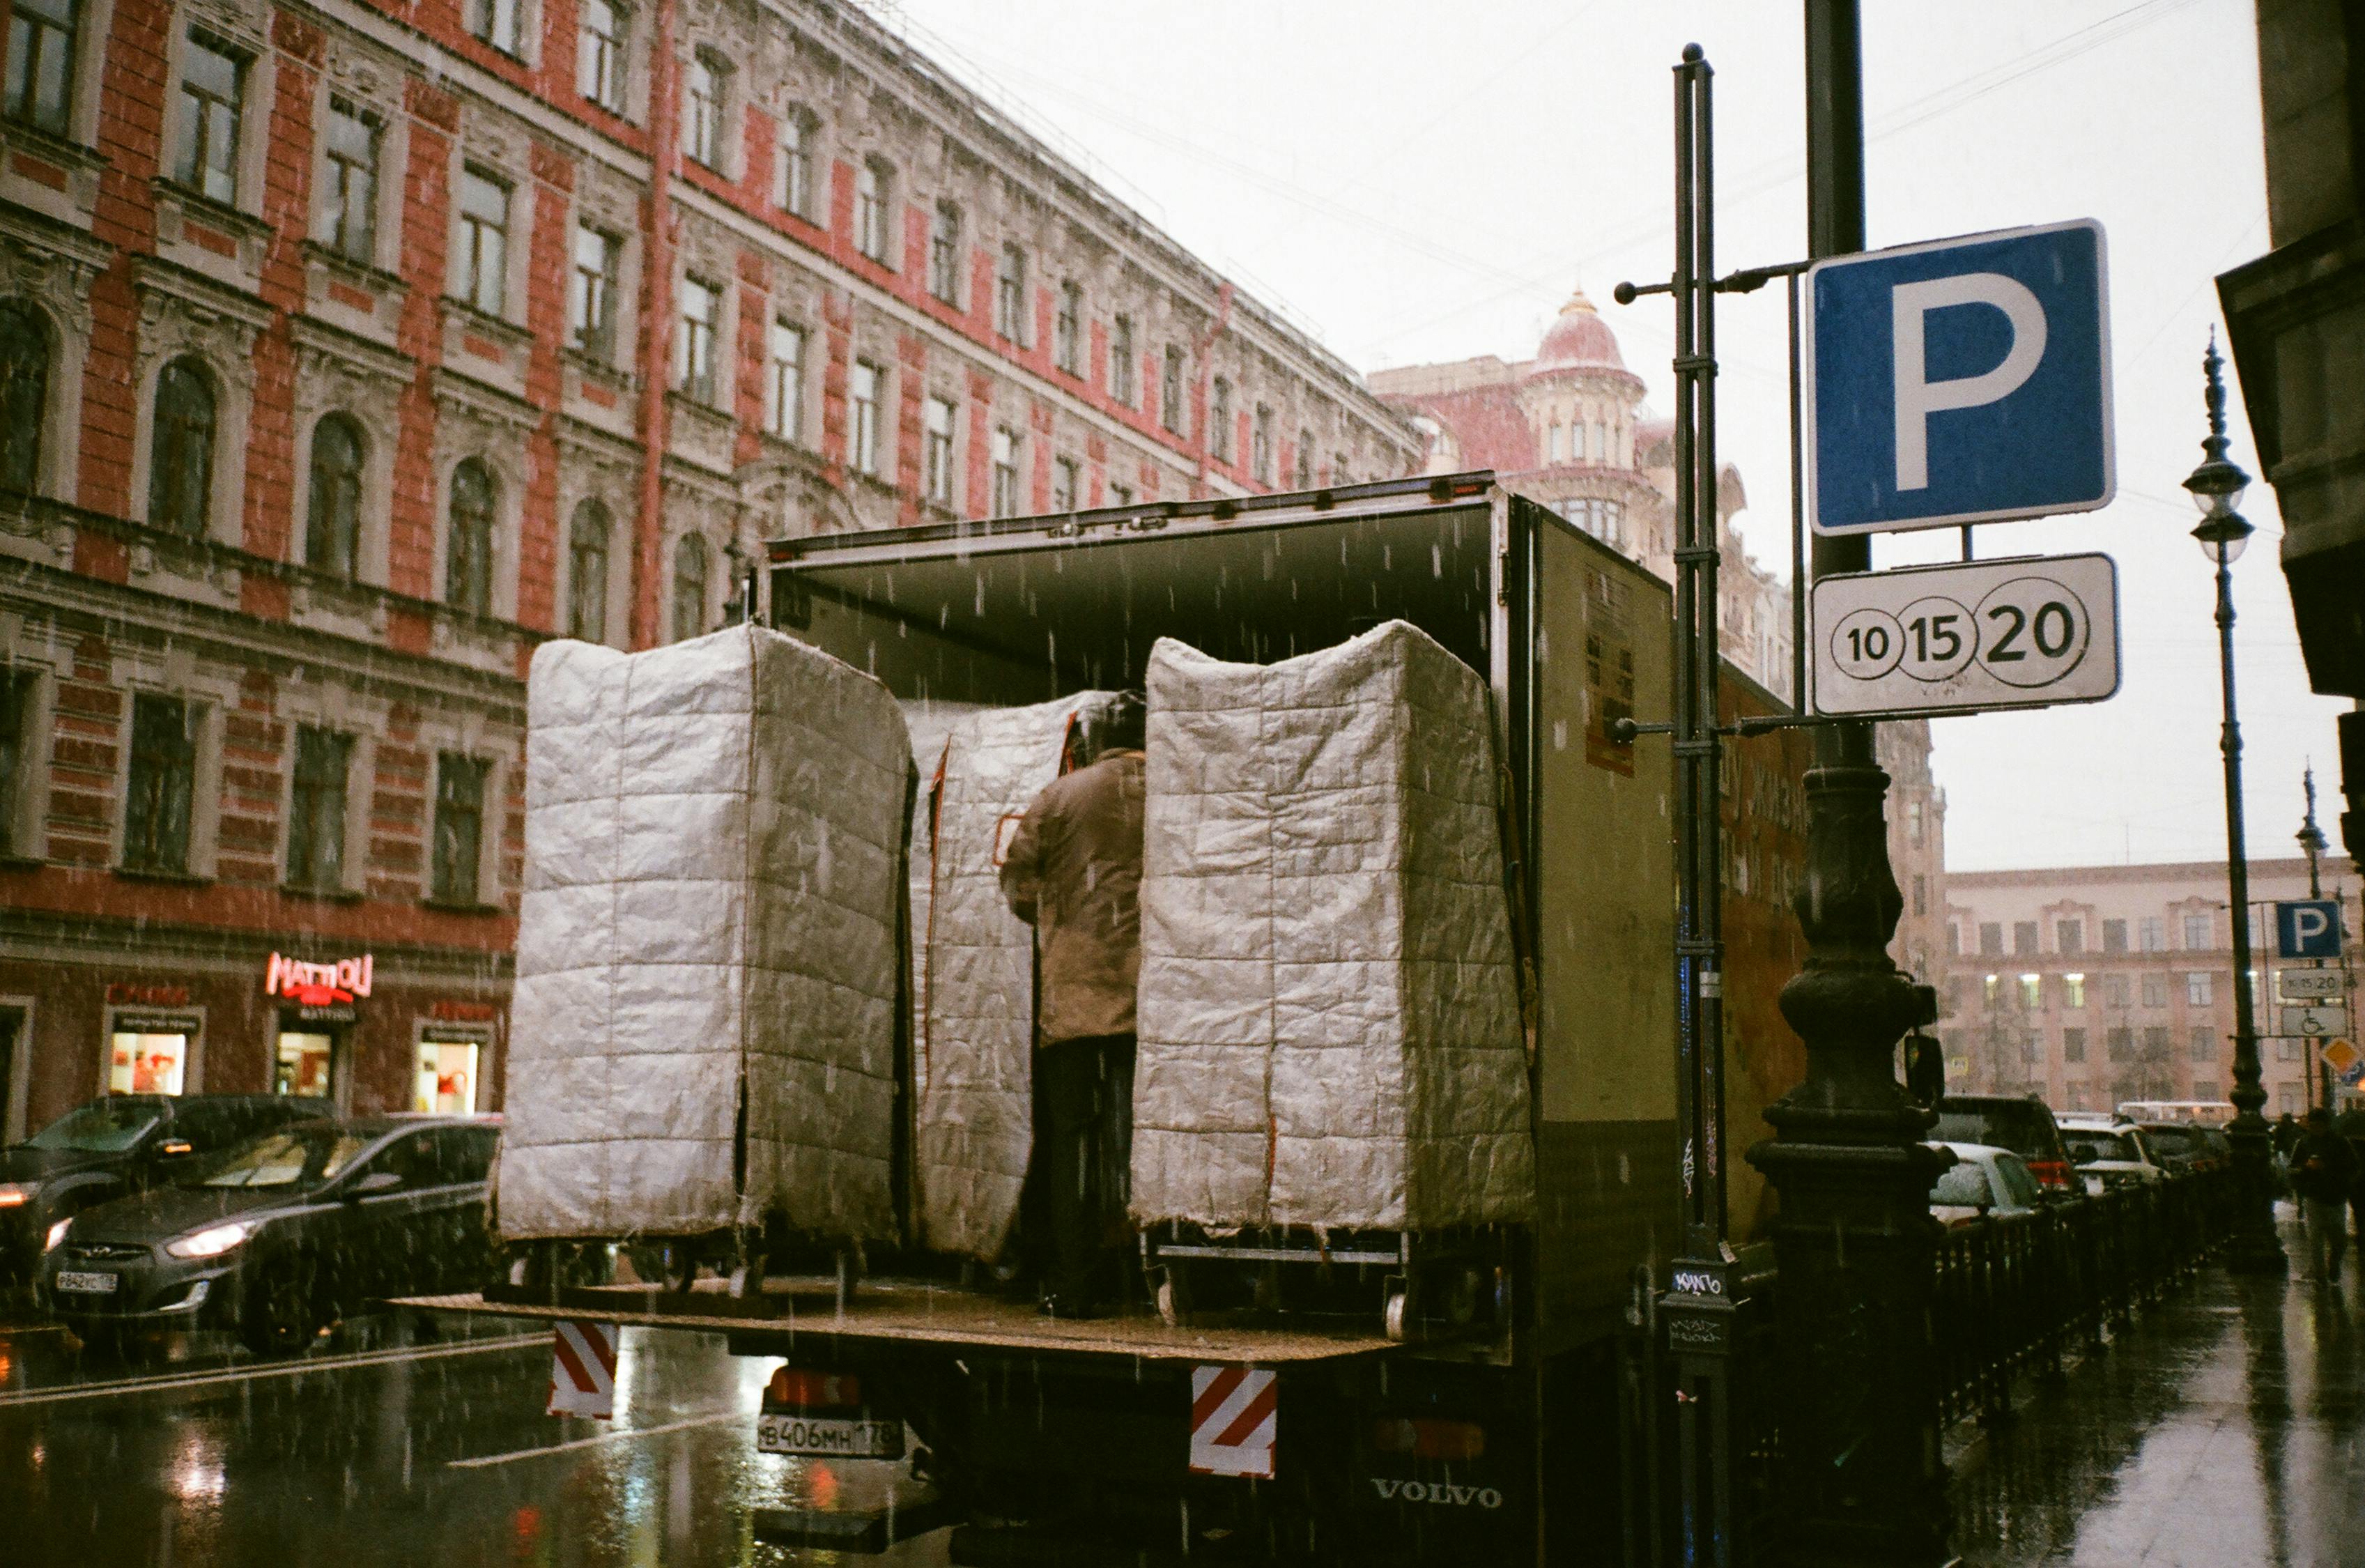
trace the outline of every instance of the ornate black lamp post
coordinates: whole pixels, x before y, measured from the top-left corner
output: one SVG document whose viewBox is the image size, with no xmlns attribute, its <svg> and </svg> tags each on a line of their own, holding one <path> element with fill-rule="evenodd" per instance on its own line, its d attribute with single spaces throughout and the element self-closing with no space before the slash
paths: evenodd
<svg viewBox="0 0 2365 1568">
<path fill-rule="evenodd" d="M 2203 442 L 2205 460 L 2184 482 L 2204 516 L 2192 533 L 2214 566 L 2223 709 L 2221 748 L 2224 764 L 2236 1018 L 2232 1101 L 2236 1114 L 2228 1129 L 2239 1189 L 2228 1266 L 2236 1271 L 2281 1274 L 2288 1267 L 2273 1227 L 2269 1127 L 2260 1112 L 2267 1097 L 2262 1087 L 2252 980 L 2240 739 L 2236 712 L 2230 568 L 2255 530 L 2236 510 L 2250 476 L 2227 458 L 2222 364 L 2213 331 L 2204 362 L 2210 435 Z"/>
</svg>

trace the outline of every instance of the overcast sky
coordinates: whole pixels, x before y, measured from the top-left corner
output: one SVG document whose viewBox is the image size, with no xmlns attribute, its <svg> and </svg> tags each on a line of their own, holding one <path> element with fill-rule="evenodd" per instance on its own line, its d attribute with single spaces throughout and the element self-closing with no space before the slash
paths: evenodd
<svg viewBox="0 0 2365 1568">
<path fill-rule="evenodd" d="M 871 0 L 872 10 L 1266 302 L 1279 306 L 1361 370 L 1492 353 L 1522 359 L 1579 282 L 1603 311 L 1660 411 L 1670 407 L 1672 340 L 1664 300 L 1614 305 L 1615 281 L 1664 276 L 1671 267 L 1671 66 L 1695 39 L 1716 66 L 1720 271 L 1804 254 L 1800 6 L 1777 0 L 1635 4 L 1631 0 L 1197 0 L 1164 6 L 1088 0 Z M 1981 529 L 1980 555 L 2103 550 L 2121 566 L 2124 680 L 2106 704 L 1936 722 L 1934 767 L 1949 798 L 1948 863 L 1965 868 L 2223 857 L 2213 588 L 2180 481 L 2202 458 L 2201 355 L 2217 308 L 2213 274 L 2267 249 L 2252 0 L 1866 0 L 1869 243 L 1876 246 L 2089 216 L 2107 228 L 2117 398 L 2118 501 L 2104 512 Z M 2319 767 L 2319 818 L 2337 846 L 2337 701 L 2309 694 L 2276 554 L 2281 524 L 2263 482 L 2244 508 L 2261 532 L 2235 571 L 2252 855 L 2292 853 L 2305 759 Z M 1788 569 L 1788 451 L 1780 296 L 1771 289 L 1723 308 L 1721 438 L 1755 502 L 1743 528 L 1760 558 Z M 1956 541 L 1951 532 L 1881 539 L 1876 565 L 1948 557 Z M 2236 389 L 2235 460 L 2258 469 Z"/>
</svg>

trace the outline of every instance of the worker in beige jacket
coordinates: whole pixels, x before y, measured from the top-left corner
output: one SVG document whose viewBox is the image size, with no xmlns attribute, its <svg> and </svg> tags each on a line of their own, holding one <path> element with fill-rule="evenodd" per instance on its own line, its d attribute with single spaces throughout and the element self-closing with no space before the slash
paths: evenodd
<svg viewBox="0 0 2365 1568">
<path fill-rule="evenodd" d="M 1130 1148 L 1144 821 L 1144 708 L 1138 697 L 1124 693 L 1093 715 L 1083 733 L 1091 761 L 1047 785 L 1025 812 L 1011 840 L 999 874 L 1004 895 L 1016 916 L 1035 926 L 1038 971 L 1037 1049 L 1034 1058 L 1034 1149 L 1029 1176 L 1046 1229 L 1043 1310 L 1053 1316 L 1090 1316 L 1106 1309 L 1119 1283 Z"/>
</svg>

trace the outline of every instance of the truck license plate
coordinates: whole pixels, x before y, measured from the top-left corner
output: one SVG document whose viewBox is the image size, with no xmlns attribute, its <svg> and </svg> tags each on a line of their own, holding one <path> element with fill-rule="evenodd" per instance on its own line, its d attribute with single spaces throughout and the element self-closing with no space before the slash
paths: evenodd
<svg viewBox="0 0 2365 1568">
<path fill-rule="evenodd" d="M 55 1275 L 55 1286 L 59 1291 L 84 1294 L 114 1294 L 118 1289 L 118 1276 L 106 1272 L 62 1271 Z"/>
<path fill-rule="evenodd" d="M 901 1420 L 813 1417 L 790 1414 L 765 1414 L 758 1418 L 757 1447 L 760 1452 L 816 1457 L 899 1459 L 905 1452 L 904 1426 Z"/>
</svg>

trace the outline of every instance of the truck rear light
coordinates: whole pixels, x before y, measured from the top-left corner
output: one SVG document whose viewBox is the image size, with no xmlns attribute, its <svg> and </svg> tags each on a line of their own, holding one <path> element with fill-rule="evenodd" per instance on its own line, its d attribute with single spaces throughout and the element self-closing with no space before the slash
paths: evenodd
<svg viewBox="0 0 2365 1568">
<path fill-rule="evenodd" d="M 1406 1455 L 1425 1460 L 1453 1462 L 1478 1460 L 1485 1450 L 1485 1429 L 1477 1423 L 1429 1418 L 1383 1420 L 1374 1424 L 1373 1445 L 1379 1452 Z"/>
<path fill-rule="evenodd" d="M 792 1408 L 848 1408 L 861 1406 L 861 1385 L 859 1377 L 784 1366 L 775 1370 L 767 1390 L 765 1402 L 768 1406 Z"/>
</svg>

